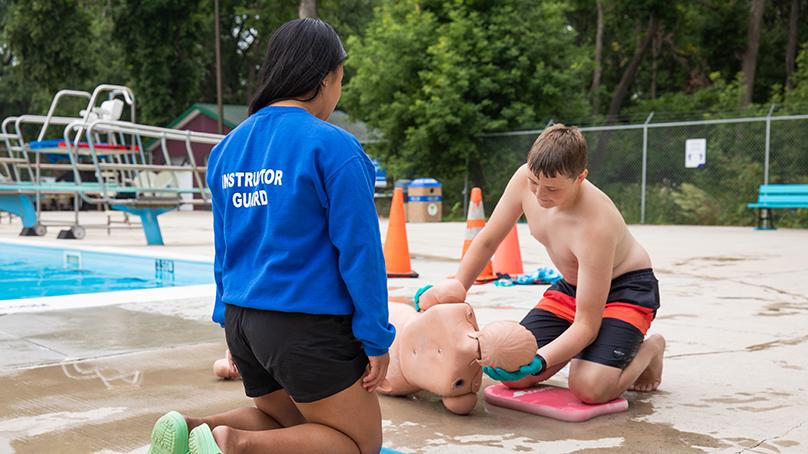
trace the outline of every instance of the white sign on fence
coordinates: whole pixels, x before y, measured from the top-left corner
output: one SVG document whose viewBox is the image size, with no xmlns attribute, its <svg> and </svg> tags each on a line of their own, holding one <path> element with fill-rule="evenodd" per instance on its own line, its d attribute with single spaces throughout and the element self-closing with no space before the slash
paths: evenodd
<svg viewBox="0 0 808 454">
<path fill-rule="evenodd" d="M 687 139 L 685 145 L 685 168 L 703 168 L 706 162 L 706 139 L 702 138 L 698 139 Z"/>
</svg>

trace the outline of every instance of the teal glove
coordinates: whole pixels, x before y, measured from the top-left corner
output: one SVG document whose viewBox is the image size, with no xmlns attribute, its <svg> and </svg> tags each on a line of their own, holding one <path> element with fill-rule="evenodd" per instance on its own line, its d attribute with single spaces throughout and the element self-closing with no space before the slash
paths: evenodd
<svg viewBox="0 0 808 454">
<path fill-rule="evenodd" d="M 483 372 L 494 380 L 503 381 L 516 381 L 531 375 L 537 375 L 546 369 L 546 362 L 543 357 L 537 354 L 530 363 L 522 366 L 516 371 L 507 371 L 503 369 L 486 366 L 482 368 Z"/>
<path fill-rule="evenodd" d="M 434 286 L 432 284 L 428 284 L 424 286 L 423 286 L 417 290 L 413 297 L 413 301 L 415 308 L 417 312 L 420 312 L 419 300 L 422 294 L 426 292 L 428 290 Z"/>
</svg>

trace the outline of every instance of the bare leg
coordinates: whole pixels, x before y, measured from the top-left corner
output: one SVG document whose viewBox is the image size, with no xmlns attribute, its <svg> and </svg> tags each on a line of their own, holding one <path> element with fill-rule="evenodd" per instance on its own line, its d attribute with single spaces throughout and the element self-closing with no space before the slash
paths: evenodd
<svg viewBox="0 0 808 454">
<path fill-rule="evenodd" d="M 665 339 L 660 335 L 656 334 L 651 336 L 642 343 L 636 356 L 624 370 L 584 360 L 572 360 L 569 381 L 569 389 L 583 402 L 592 404 L 608 402 L 618 397 L 636 383 L 643 386 L 643 390 L 650 391 L 656 390 L 661 382 L 662 364 L 665 345 Z M 641 377 L 645 377 L 642 382 L 638 381 Z"/>
<path fill-rule="evenodd" d="M 243 430 L 257 431 L 274 429 L 283 427 L 280 423 L 270 416 L 258 409 L 253 407 L 243 407 L 215 415 L 209 416 L 203 418 L 185 417 L 189 431 L 198 426 L 205 423 L 212 428 L 222 425 L 225 425 Z"/>
<path fill-rule="evenodd" d="M 502 383 L 507 387 L 511 389 L 522 389 L 531 387 L 550 378 L 563 368 L 568 363 L 564 363 L 551 367 L 537 375 L 532 375 L 516 381 L 503 381 Z"/>
<path fill-rule="evenodd" d="M 361 386 L 361 378 L 350 387 L 336 394 L 312 403 L 297 403 L 298 408 L 308 422 L 290 427 L 257 432 L 238 430 L 223 426 L 214 429 L 213 434 L 218 445 L 226 453 L 311 453 L 378 453 L 382 442 L 381 417 L 378 399 L 374 393 L 369 393 Z"/>
<path fill-rule="evenodd" d="M 305 419 L 295 405 L 285 390 L 280 390 L 254 399 L 255 407 L 240 408 L 223 413 L 202 418 L 185 417 L 189 431 L 205 422 L 211 429 L 220 426 L 227 426 L 237 429 L 253 431 L 259 431 L 291 426 L 304 423 Z"/>
</svg>

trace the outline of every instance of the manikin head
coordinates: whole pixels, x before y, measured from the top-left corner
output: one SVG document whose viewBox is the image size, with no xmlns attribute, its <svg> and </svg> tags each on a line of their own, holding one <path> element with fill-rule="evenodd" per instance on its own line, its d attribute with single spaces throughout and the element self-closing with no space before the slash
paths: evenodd
<svg viewBox="0 0 808 454">
<path fill-rule="evenodd" d="M 531 362 L 536 354 L 538 349 L 535 337 L 528 329 L 516 322 L 510 321 L 500 321 L 489 324 L 481 331 L 471 334 L 479 341 L 480 356 L 477 362 L 482 366 L 487 366 L 512 371 L 518 370 L 522 366 Z"/>
<path fill-rule="evenodd" d="M 583 182 L 588 175 L 587 164 L 587 142 L 580 130 L 575 127 L 569 127 L 562 124 L 556 124 L 543 131 L 533 144 L 528 154 L 527 162 L 530 173 L 528 177 L 530 189 L 535 195 L 541 208 L 566 207 L 573 204 Z"/>
</svg>

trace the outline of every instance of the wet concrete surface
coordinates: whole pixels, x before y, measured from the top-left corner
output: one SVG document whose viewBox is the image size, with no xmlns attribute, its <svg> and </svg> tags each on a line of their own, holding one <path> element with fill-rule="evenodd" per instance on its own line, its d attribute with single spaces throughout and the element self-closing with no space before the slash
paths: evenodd
<svg viewBox="0 0 808 454">
<path fill-rule="evenodd" d="M 632 232 L 650 251 L 661 284 L 662 308 L 651 330 L 668 338 L 662 388 L 651 394 L 626 393 L 630 410 L 580 423 L 567 423 L 491 406 L 480 400 L 472 415 L 463 417 L 448 413 L 436 397 L 423 392 L 408 398 L 381 397 L 385 445 L 406 452 L 473 453 L 538 452 L 659 452 L 808 453 L 808 271 L 808 231 L 790 230 L 758 232 L 744 228 L 632 226 Z M 211 372 L 212 362 L 224 353 L 223 332 L 209 321 L 210 299 L 182 300 L 0 316 L 0 452 L 145 453 L 153 420 L 170 409 L 201 416 L 249 404 L 239 382 L 216 381 Z M 420 280 L 390 280 L 390 298 L 404 303 L 421 284 L 437 281 L 454 272 L 462 243 L 463 223 L 408 224 L 413 268 L 421 274 Z M 142 248 L 141 231 L 117 231 L 110 237 L 91 229 L 81 245 L 119 246 L 210 256 L 212 240 L 205 213 L 178 213 L 161 220 L 168 247 Z M 498 288 L 490 285 L 474 287 L 468 296 L 482 325 L 498 320 L 519 319 L 534 305 L 545 286 Z M 550 265 L 545 252 L 529 239 L 526 227 L 518 226 L 525 267 Z M 16 226 L 0 225 L 0 238 L 15 236 Z M 563 386 L 566 378 L 557 375 L 551 383 Z M 49 236 L 37 241 L 62 245 Z"/>
<path fill-rule="evenodd" d="M 251 403 L 244 396 L 240 381 L 220 381 L 213 378 L 210 371 L 211 362 L 221 356 L 224 346 L 220 341 L 77 362 L 63 362 L 57 365 L 18 370 L 0 377 L 0 399 L 3 403 L 3 416 L 0 420 L 0 451 L 7 449 L 19 452 L 144 452 L 150 429 L 155 419 L 170 408 L 192 415 L 210 414 Z M 638 419 L 654 412 L 652 397 L 628 395 L 632 411 L 575 424 L 534 417 L 487 405 L 481 399 L 471 416 L 458 416 L 446 412 L 437 398 L 426 392 L 407 398 L 381 397 L 386 445 L 411 452 L 577 452 L 583 449 L 618 449 L 622 452 L 652 452 L 670 445 L 671 441 L 689 445 L 715 448 L 728 444 L 707 435 L 680 431 L 666 425 L 644 422 Z"/>
<path fill-rule="evenodd" d="M 10 352 L 0 357 L 0 369 L 44 365 L 73 358 L 81 359 L 117 355 L 138 351 L 210 340 L 222 331 L 213 324 L 156 314 L 129 311 L 120 305 L 94 308 L 30 313 L 16 313 L 0 317 L 0 332 L 5 337 L 0 339 L 0 350 Z"/>
</svg>

